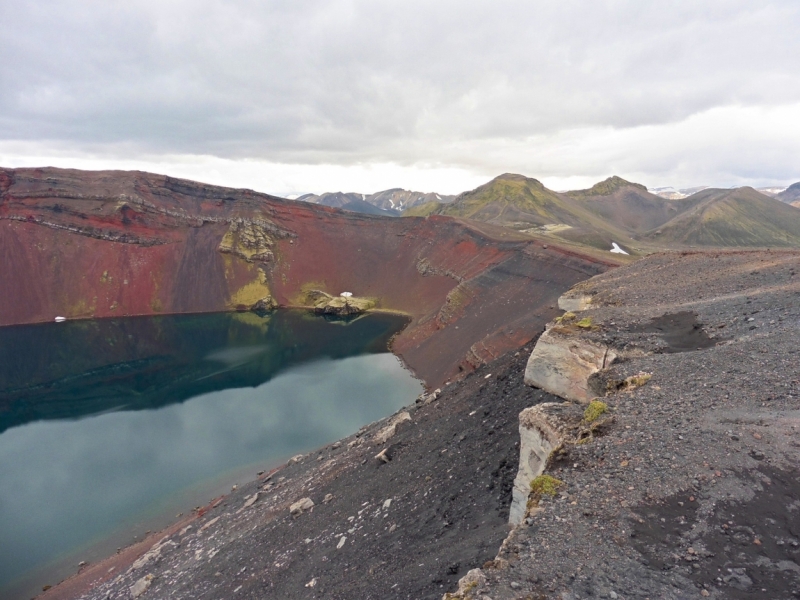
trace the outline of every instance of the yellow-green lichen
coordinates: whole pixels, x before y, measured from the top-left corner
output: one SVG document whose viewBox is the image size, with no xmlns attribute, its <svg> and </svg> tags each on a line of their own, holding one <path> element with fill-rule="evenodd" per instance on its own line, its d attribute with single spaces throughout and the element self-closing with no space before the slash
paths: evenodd
<svg viewBox="0 0 800 600">
<path fill-rule="evenodd" d="M 622 380 L 612 380 L 607 383 L 606 387 L 607 393 L 612 393 L 620 391 L 631 391 L 645 385 L 651 378 L 653 374 L 642 372 L 628 377 Z"/>
<path fill-rule="evenodd" d="M 260 223 L 240 219 L 231 222 L 219 245 L 218 250 L 223 253 L 229 253 L 240 257 L 249 262 L 260 261 L 270 261 L 275 257 L 272 250 L 275 241 L 271 232 Z"/>
<path fill-rule="evenodd" d="M 256 279 L 242 286 L 231 295 L 230 305 L 233 307 L 242 306 L 250 307 L 260 300 L 270 296 L 270 292 L 265 273 L 259 268 Z"/>
<path fill-rule="evenodd" d="M 564 485 L 564 482 L 547 474 L 542 474 L 530 481 L 530 488 L 531 494 L 537 498 L 541 498 L 545 496 L 555 496 L 559 488 Z"/>
<path fill-rule="evenodd" d="M 597 400 L 592 400 L 584 411 L 584 421 L 587 423 L 592 423 L 596 421 L 605 413 L 609 410 L 605 402 Z"/>
<path fill-rule="evenodd" d="M 556 318 L 555 322 L 557 326 L 557 330 L 563 333 L 575 332 L 577 329 L 594 330 L 598 329 L 590 315 L 579 319 L 575 313 L 571 312 L 565 312 L 564 314 Z"/>
</svg>

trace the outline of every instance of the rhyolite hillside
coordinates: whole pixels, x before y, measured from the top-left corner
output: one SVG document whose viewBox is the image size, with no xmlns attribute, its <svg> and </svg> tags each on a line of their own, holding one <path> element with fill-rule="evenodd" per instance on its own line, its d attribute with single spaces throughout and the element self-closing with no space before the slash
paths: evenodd
<svg viewBox="0 0 800 600">
<path fill-rule="evenodd" d="M 607 251 L 615 242 L 632 254 L 642 254 L 653 250 L 648 244 L 639 242 L 640 234 L 678 214 L 677 204 L 649 193 L 644 186 L 626 181 L 618 177 L 612 177 L 586 190 L 562 193 L 550 190 L 538 180 L 520 175 L 506 173 L 473 190 L 460 194 L 452 204 L 445 205 L 434 203 L 420 205 L 405 212 L 406 216 L 441 214 L 493 223 L 537 235 L 542 235 Z"/>
<path fill-rule="evenodd" d="M 783 202 L 790 204 L 795 207 L 800 206 L 800 182 L 797 182 L 788 187 L 787 189 L 775 196 L 775 198 Z"/>
<path fill-rule="evenodd" d="M 615 265 L 613 254 L 603 260 L 535 240 L 510 230 L 443 217 L 401 219 L 372 216 L 282 199 L 250 191 L 218 187 L 148 173 L 111 171 L 93 172 L 46 168 L 0 170 L 0 325 L 53 321 L 57 315 L 71 319 L 251 309 L 263 299 L 287 306 L 308 305 L 310 290 L 322 290 L 334 296 L 346 291 L 374 300 L 378 308 L 404 312 L 412 318 L 408 327 L 395 339 L 393 348 L 420 377 L 433 386 L 530 340 L 557 311 L 556 298 L 573 284 Z"/>
<path fill-rule="evenodd" d="M 681 201 L 688 204 L 686 210 L 663 225 L 649 232 L 644 236 L 649 240 L 666 247 L 695 246 L 718 247 L 771 247 L 794 248 L 800 247 L 800 212 L 777 199 L 768 197 L 749 187 L 728 190 L 708 188 Z"/>
<path fill-rule="evenodd" d="M 613 176 L 587 189 L 566 192 L 565 195 L 580 202 L 582 206 L 603 219 L 620 227 L 634 235 L 645 233 L 664 224 L 694 205 L 694 201 L 687 199 L 669 200 L 650 193 L 645 186 L 627 181 L 617 176 Z"/>
<path fill-rule="evenodd" d="M 800 247 L 800 213 L 793 212 L 779 197 L 771 198 L 751 188 L 727 190 L 704 189 L 689 196 L 666 198 L 649 192 L 645 186 L 613 176 L 587 189 L 560 193 L 549 189 L 536 179 L 514 174 L 504 174 L 473 190 L 459 195 L 450 205 L 432 202 L 416 206 L 404 212 L 406 216 L 448 215 L 505 226 L 539 236 L 543 236 L 608 251 L 615 242 L 632 255 L 643 255 L 654 251 L 695 246 L 716 247 Z"/>
</svg>

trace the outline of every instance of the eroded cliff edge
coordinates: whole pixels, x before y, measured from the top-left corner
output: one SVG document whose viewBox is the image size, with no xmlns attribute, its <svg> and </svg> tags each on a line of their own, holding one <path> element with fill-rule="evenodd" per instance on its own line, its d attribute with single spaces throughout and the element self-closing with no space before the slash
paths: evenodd
<svg viewBox="0 0 800 600">
<path fill-rule="evenodd" d="M 189 520 L 105 562 L 87 566 L 79 577 L 46 593 L 44 598 L 162 598 L 242 597 L 319 598 L 426 598 L 519 599 L 750 597 L 790 598 L 799 585 L 800 532 L 796 530 L 800 379 L 797 375 L 797 337 L 800 326 L 800 252 L 660 254 L 581 284 L 572 292 L 591 296 L 590 307 L 560 324 L 574 328 L 573 337 L 605 345 L 619 353 L 615 363 L 589 376 L 606 409 L 587 414 L 586 402 L 569 402 L 523 383 L 534 344 L 504 355 L 436 393 L 423 395 L 416 404 L 346 439 L 299 458 L 197 511 Z M 526 490 L 523 483 L 541 469 L 551 479 Z M 521 440 L 528 471 L 519 470 Z M 521 513 L 514 517 L 512 504 L 515 488 Z"/>
<path fill-rule="evenodd" d="M 520 413 L 521 454 L 511 514 L 513 528 L 494 560 L 469 572 L 446 598 L 701 598 L 796 597 L 800 592 L 800 532 L 796 524 L 800 486 L 795 478 L 800 460 L 800 387 L 797 340 L 800 328 L 800 252 L 755 251 L 656 255 L 577 285 L 560 304 L 575 311 L 550 324 L 528 360 L 525 382 L 547 386 L 569 400 L 530 407 Z"/>
<path fill-rule="evenodd" d="M 598 260 L 500 228 L 475 225 L 445 217 L 391 219 L 357 214 L 242 190 L 229 189 L 140 172 L 92 172 L 47 168 L 43 169 L 0 169 L 0 254 L 4 267 L 0 272 L 0 325 L 52 321 L 55 317 L 82 318 L 216 311 L 307 304 L 309 291 L 320 291 L 335 297 L 347 291 L 378 309 L 396 310 L 412 316 L 411 324 L 396 338 L 394 349 L 418 375 L 433 387 L 529 341 L 556 313 L 556 298 L 570 286 L 615 265 L 612 259 Z"/>
</svg>

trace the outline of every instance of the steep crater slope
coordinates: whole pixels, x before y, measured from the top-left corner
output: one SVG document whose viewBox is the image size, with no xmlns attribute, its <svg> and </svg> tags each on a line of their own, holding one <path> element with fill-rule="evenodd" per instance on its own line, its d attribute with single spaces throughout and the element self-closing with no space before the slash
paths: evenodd
<svg viewBox="0 0 800 600">
<path fill-rule="evenodd" d="M 525 598 L 693 598 L 796 597 L 800 591 L 800 534 L 797 525 L 797 469 L 800 459 L 796 432 L 800 426 L 800 382 L 797 369 L 797 340 L 800 324 L 800 251 L 675 252 L 654 255 L 577 285 L 560 304 L 572 304 L 575 314 L 565 314 L 540 337 L 526 367 L 526 380 L 541 380 L 559 395 L 576 401 L 536 406 L 521 412 L 522 462 L 515 488 L 516 524 L 494 561 L 463 580 L 452 598 L 482 597 L 506 600 Z M 572 356 L 568 366 L 552 364 L 552 356 Z M 545 468 L 537 488 L 537 469 L 523 470 L 526 465 Z M 554 449 L 540 460 L 536 452 L 547 447 Z M 552 349 L 547 353 L 539 348 L 544 340 Z M 593 349 L 604 350 L 599 361 Z"/>
<path fill-rule="evenodd" d="M 140 172 L 88 172 L 48 168 L 0 170 L 0 255 L 4 267 L 0 274 L 0 325 L 53 321 L 54 317 L 81 318 L 251 309 L 255 306 L 307 305 L 309 292 L 316 289 L 335 296 L 346 291 L 371 300 L 378 308 L 406 312 L 413 320 L 395 341 L 394 348 L 420 377 L 433 386 L 531 339 L 553 315 L 556 297 L 571 285 L 616 264 L 536 242 L 513 232 L 487 226 L 475 227 L 451 218 L 405 219 L 382 218 L 280 199 L 246 190 L 234 190 Z"/>
<path fill-rule="evenodd" d="M 522 383 L 531 344 L 479 368 L 461 381 L 420 397 L 417 404 L 344 440 L 304 456 L 196 512 L 189 520 L 82 572 L 44 595 L 44 599 L 125 596 L 132 589 L 147 589 L 147 597 L 199 598 L 224 596 L 306 598 L 438 598 L 449 589 L 451 598 L 629 598 L 746 597 L 767 591 L 767 597 L 784 598 L 797 589 L 798 536 L 794 521 L 799 386 L 794 364 L 800 312 L 800 253 L 794 251 L 658 254 L 577 285 L 560 304 L 580 312 L 553 325 L 578 348 L 587 341 L 615 351 L 620 359 L 594 377 L 607 408 L 589 421 L 581 404 L 569 403 Z M 542 456 L 554 492 L 517 503 L 525 513 L 505 539 L 520 454 L 535 436 L 526 435 L 533 413 L 575 429 L 579 437 L 552 440 L 553 457 Z"/>
</svg>

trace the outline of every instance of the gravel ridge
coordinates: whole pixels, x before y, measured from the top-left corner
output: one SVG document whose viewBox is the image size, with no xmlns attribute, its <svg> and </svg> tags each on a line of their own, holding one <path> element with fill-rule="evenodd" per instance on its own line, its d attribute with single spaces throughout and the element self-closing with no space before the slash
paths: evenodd
<svg viewBox="0 0 800 600">
<path fill-rule="evenodd" d="M 511 533 L 499 555 L 501 568 L 483 569 L 486 580 L 461 597 L 504 599 L 547 598 L 772 598 L 800 598 L 800 406 L 800 252 L 738 252 L 658 254 L 579 284 L 571 293 L 592 296 L 591 308 L 580 313 L 595 326 L 575 334 L 607 344 L 622 353 L 624 358 L 596 379 L 599 383 L 618 382 L 643 372 L 652 376 L 644 386 L 604 396 L 614 420 L 603 436 L 586 444 L 570 446 L 546 471 L 565 482 L 556 498 L 542 500 L 541 511 Z M 692 315 L 695 324 L 682 323 L 684 338 L 696 339 L 699 327 L 714 345 L 700 350 L 670 347 L 668 338 L 681 339 L 681 331 L 654 332 L 651 324 L 680 313 Z"/>
</svg>

